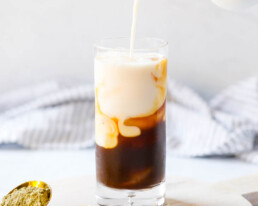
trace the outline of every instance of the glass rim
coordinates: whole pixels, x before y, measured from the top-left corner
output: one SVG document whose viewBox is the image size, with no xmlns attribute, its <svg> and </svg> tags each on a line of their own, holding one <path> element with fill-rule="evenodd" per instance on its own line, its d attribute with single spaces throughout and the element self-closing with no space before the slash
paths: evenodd
<svg viewBox="0 0 258 206">
<path fill-rule="evenodd" d="M 115 47 L 107 46 L 103 46 L 102 47 L 101 42 L 105 41 L 120 40 L 129 40 L 129 44 L 130 42 L 130 37 L 107 37 L 109 38 L 104 38 L 94 43 L 94 48 L 96 49 L 110 51 L 108 50 L 115 51 L 125 51 L 130 50 L 130 45 L 128 45 L 128 48 Z M 159 42 L 159 45 L 148 48 L 134 48 L 134 51 L 152 51 L 160 49 L 165 47 L 168 46 L 168 42 L 165 40 L 159 38 L 151 37 L 141 37 L 139 38 L 135 38 L 135 42 L 136 42 L 140 40 L 147 40 Z"/>
</svg>

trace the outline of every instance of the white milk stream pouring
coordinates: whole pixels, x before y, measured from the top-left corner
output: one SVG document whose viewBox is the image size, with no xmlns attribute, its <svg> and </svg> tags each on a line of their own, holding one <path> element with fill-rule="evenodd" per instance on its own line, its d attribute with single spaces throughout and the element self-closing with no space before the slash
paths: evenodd
<svg viewBox="0 0 258 206">
<path fill-rule="evenodd" d="M 139 4 L 139 0 L 134 0 L 133 16 L 131 31 L 130 49 L 130 56 L 132 59 L 134 47 L 135 42 L 136 26 L 138 12 Z"/>
</svg>

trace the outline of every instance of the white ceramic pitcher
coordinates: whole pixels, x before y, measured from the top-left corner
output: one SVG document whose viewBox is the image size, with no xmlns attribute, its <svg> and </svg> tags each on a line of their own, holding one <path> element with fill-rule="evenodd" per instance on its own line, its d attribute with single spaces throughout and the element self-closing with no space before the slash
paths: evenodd
<svg viewBox="0 0 258 206">
<path fill-rule="evenodd" d="M 212 0 L 215 4 L 223 8 L 228 9 L 235 10 L 242 9 L 253 6 L 253 5 L 258 4 L 258 0 Z"/>
</svg>

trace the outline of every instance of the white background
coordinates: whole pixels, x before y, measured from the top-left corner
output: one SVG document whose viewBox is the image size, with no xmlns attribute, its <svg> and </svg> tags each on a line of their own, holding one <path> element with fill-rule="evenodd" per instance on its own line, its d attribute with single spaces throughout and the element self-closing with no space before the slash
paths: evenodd
<svg viewBox="0 0 258 206">
<path fill-rule="evenodd" d="M 0 0 L 0 94 L 20 87 L 58 78 L 73 79 L 79 79 L 93 82 L 93 42 L 104 37 L 129 36 L 130 32 L 132 0 Z M 211 97 L 225 87 L 237 81 L 256 74 L 258 67 L 258 6 L 239 12 L 231 12 L 218 8 L 208 0 L 140 0 L 139 20 L 136 34 L 140 37 L 149 36 L 167 39 L 170 45 L 169 72 L 172 77 L 196 89 L 204 96 Z M 0 165 L 6 165 L 0 169 L 0 196 L 18 184 L 31 179 L 50 181 L 63 178 L 94 174 L 94 151 L 72 151 L 52 152 L 22 151 L 0 151 Z M 167 162 L 167 175 L 179 175 L 214 182 L 257 172 L 257 166 L 230 159 L 178 159 L 168 155 Z"/>
<path fill-rule="evenodd" d="M 7 0 L 0 0 L 0 94 L 19 87 L 57 78 L 74 79 L 81 79 L 87 81 L 92 81 L 93 65 L 92 61 L 93 55 L 93 42 L 104 37 L 129 36 L 131 20 L 132 0 Z M 256 74 L 258 67 L 258 6 L 244 11 L 232 12 L 220 9 L 207 0 L 140 0 L 140 11 L 137 32 L 138 37 L 150 36 L 167 39 L 170 45 L 169 72 L 172 77 L 191 86 L 207 97 L 212 96 L 228 85 L 252 75 Z"/>
</svg>

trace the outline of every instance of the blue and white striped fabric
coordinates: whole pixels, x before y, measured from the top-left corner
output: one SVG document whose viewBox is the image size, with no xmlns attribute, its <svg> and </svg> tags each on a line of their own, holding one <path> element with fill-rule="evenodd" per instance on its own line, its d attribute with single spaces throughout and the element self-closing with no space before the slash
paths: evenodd
<svg viewBox="0 0 258 206">
<path fill-rule="evenodd" d="M 176 155 L 193 157 L 202 156 L 225 155 L 235 155 L 240 158 L 249 162 L 258 163 L 258 138 L 256 139 L 258 132 L 258 78 L 254 77 L 230 87 L 217 96 L 209 102 L 204 101 L 196 92 L 174 81 L 169 81 L 167 109 L 167 116 L 168 152 Z M 86 148 L 94 144 L 94 91 L 92 85 L 78 84 L 70 84 L 55 81 L 9 93 L 0 97 L 0 144 L 10 143 L 14 143 L 26 148 L 37 149 L 75 149 Z"/>
<path fill-rule="evenodd" d="M 16 143 L 26 148 L 37 149 L 50 149 L 54 148 L 63 149 L 75 149 L 87 147 L 94 144 L 93 138 L 94 118 L 94 93 L 93 86 L 89 85 L 71 85 L 66 83 L 48 82 L 47 83 L 18 91 L 5 95 L 0 98 L 0 144 Z"/>
<path fill-rule="evenodd" d="M 258 78 L 254 77 L 232 86 L 224 91 L 209 102 L 206 102 L 193 91 L 183 86 L 173 82 L 170 84 L 168 96 L 173 101 L 168 101 L 168 150 L 174 154 L 188 156 L 200 156 L 223 155 L 235 155 L 247 161 L 258 163 L 258 142 L 256 142 L 256 137 L 258 133 Z"/>
</svg>

